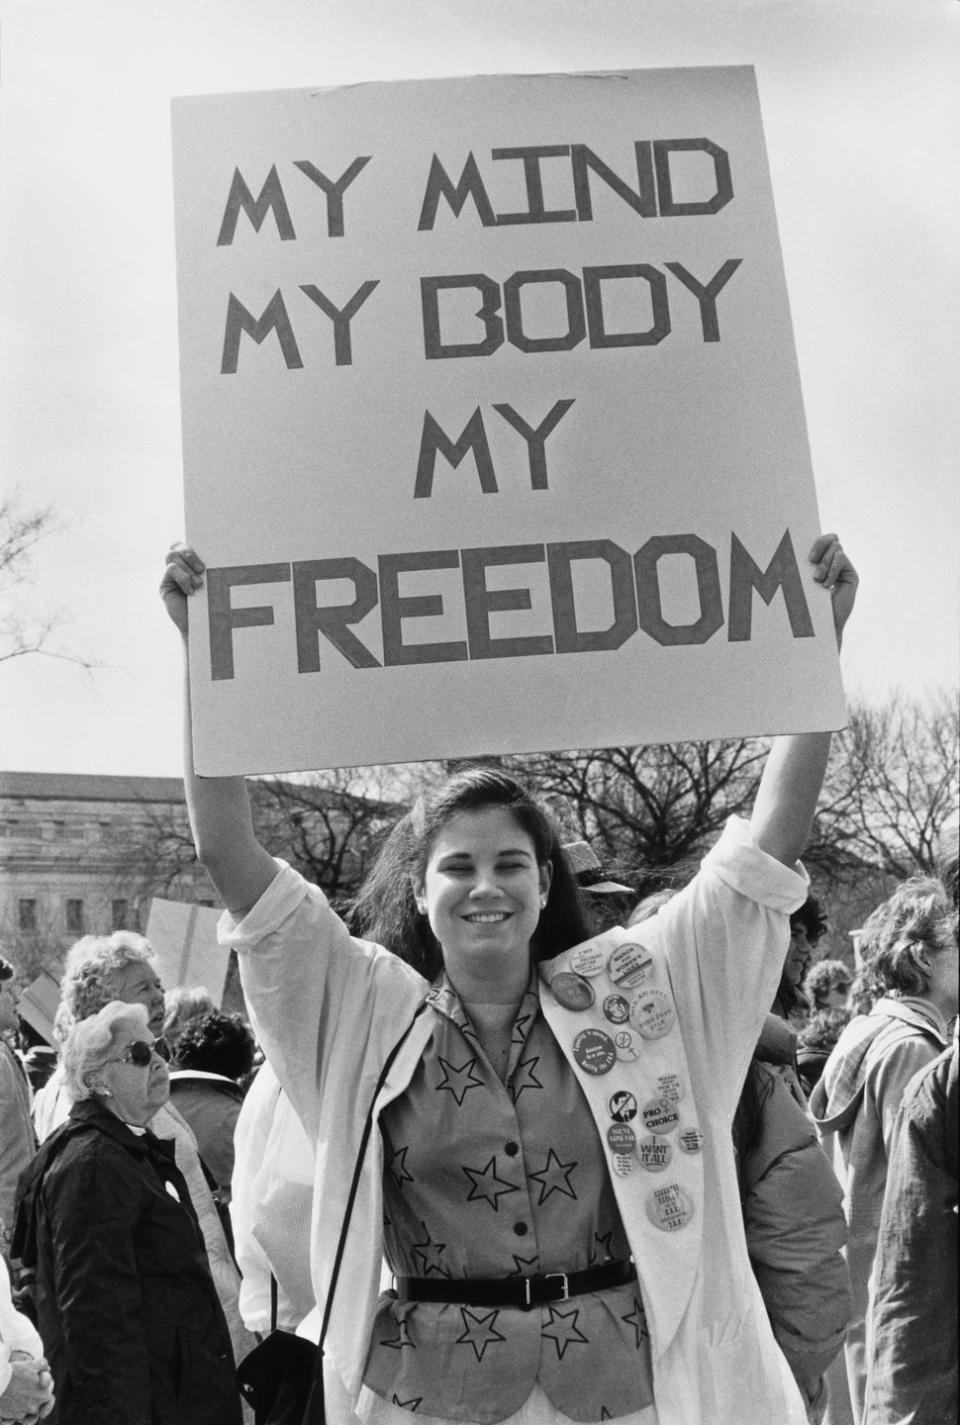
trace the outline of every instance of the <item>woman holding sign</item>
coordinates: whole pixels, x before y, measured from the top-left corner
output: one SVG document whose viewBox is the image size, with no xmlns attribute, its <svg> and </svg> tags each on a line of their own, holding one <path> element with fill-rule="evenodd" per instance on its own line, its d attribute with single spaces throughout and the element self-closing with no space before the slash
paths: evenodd
<svg viewBox="0 0 960 1425">
<path fill-rule="evenodd" d="M 787 952 L 790 913 L 805 900 L 808 883 L 797 862 L 807 838 L 829 750 L 828 733 L 778 738 L 770 752 L 750 823 L 733 818 L 691 883 L 641 927 L 588 937 L 574 882 L 550 821 L 523 788 L 499 769 L 479 766 L 454 775 L 398 822 L 357 905 L 365 939 L 353 938 L 317 888 L 267 854 L 254 837 L 243 778 L 186 778 L 196 846 L 228 909 L 220 935 L 237 949 L 258 1038 L 316 1147 L 312 1279 L 321 1310 L 327 1299 L 355 1168 L 359 1163 L 326 1340 L 328 1420 L 345 1425 L 354 1413 L 368 1425 L 399 1425 L 413 1413 L 432 1421 L 558 1423 L 615 1419 L 638 1425 L 739 1425 L 748 1420 L 804 1425 L 804 1405 L 766 1317 L 744 1244 L 730 1126 L 740 1087 Z M 816 578 L 832 601 L 838 639 L 853 605 L 858 576 L 834 536 L 823 536 L 810 551 Z M 188 596 L 202 582 L 203 564 L 192 550 L 173 549 L 161 589 L 173 620 L 186 637 Z M 377 1296 L 382 1256 L 396 1276 L 395 1291 Z M 362 1132 L 376 1090 L 372 1134 Z M 384 1081 L 377 1075 L 400 1043 Z"/>
</svg>

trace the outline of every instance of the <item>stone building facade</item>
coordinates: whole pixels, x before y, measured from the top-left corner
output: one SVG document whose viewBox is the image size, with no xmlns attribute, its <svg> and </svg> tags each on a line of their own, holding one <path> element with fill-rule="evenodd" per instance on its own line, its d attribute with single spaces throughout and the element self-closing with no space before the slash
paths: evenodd
<svg viewBox="0 0 960 1425">
<path fill-rule="evenodd" d="M 153 895 L 207 905 L 217 904 L 210 881 L 194 857 L 181 779 L 0 771 L 0 952 L 17 962 L 28 980 L 43 967 L 58 976 L 64 953 L 81 935 L 142 928 Z"/>
</svg>

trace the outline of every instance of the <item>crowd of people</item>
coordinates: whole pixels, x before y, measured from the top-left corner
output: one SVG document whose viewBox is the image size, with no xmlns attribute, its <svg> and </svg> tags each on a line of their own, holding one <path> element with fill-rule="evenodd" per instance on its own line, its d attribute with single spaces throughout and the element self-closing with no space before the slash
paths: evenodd
<svg viewBox="0 0 960 1425">
<path fill-rule="evenodd" d="M 829 751 L 826 733 L 775 739 L 749 822 L 734 818 L 686 885 L 643 901 L 619 922 L 598 905 L 615 882 L 582 875 L 536 796 L 495 764 L 468 765 L 418 800 L 394 828 L 347 915 L 256 841 L 243 778 L 184 778 L 197 850 L 225 906 L 220 940 L 238 952 L 249 1021 L 224 1014 L 202 989 L 163 990 L 149 943 L 129 931 L 80 940 L 67 955 L 57 1019 L 58 1064 L 42 1086 L 0 1037 L 3 1140 L 0 1216 L 8 1275 L 0 1275 L 0 1420 L 80 1425 L 402 1424 L 409 1420 L 550 1425 L 611 1419 L 631 1425 L 939 1425 L 956 1415 L 957 854 L 954 840 L 935 876 L 905 881 L 864 923 L 855 964 L 816 957 L 828 920 L 800 864 Z M 838 640 L 853 604 L 857 575 L 833 536 L 814 545 L 815 576 L 832 600 Z M 198 556 L 178 546 L 169 557 L 163 597 L 185 640 L 188 597 L 204 577 Z M 0 1036 L 16 1028 L 15 970 L 0 961 Z"/>
</svg>

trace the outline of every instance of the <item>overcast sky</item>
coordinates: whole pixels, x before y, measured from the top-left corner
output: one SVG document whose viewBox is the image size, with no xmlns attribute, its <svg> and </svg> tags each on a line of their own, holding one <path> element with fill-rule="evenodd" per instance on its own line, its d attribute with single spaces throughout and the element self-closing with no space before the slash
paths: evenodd
<svg viewBox="0 0 960 1425">
<path fill-rule="evenodd" d="M 898 685 L 918 692 L 958 680 L 957 298 L 960 5 L 940 0 L 316 0 L 6 0 L 0 4 L 0 400 L 0 478 L 30 505 L 52 505 L 58 528 L 36 551 L 30 601 L 62 615 L 53 648 L 81 652 L 100 666 L 89 674 L 69 663 L 36 656 L 0 664 L 0 769 L 177 775 L 179 768 L 179 652 L 155 593 L 165 549 L 183 528 L 169 105 L 173 95 L 324 85 L 406 77 L 732 64 L 756 66 L 823 525 L 839 530 L 861 569 L 864 590 L 843 659 L 847 690 L 880 699 Z"/>
</svg>

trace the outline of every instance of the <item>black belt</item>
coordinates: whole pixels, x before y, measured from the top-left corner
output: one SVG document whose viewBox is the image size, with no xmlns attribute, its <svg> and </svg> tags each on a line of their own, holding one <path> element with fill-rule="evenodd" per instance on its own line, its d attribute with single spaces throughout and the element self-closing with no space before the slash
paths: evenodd
<svg viewBox="0 0 960 1425">
<path fill-rule="evenodd" d="M 491 1279 L 459 1279 L 397 1277 L 396 1282 L 397 1299 L 401 1301 L 427 1301 L 478 1306 L 515 1307 L 525 1309 L 625 1284 L 635 1280 L 637 1274 L 633 1260 L 622 1260 L 571 1273 L 554 1272 L 526 1277 Z"/>
</svg>

